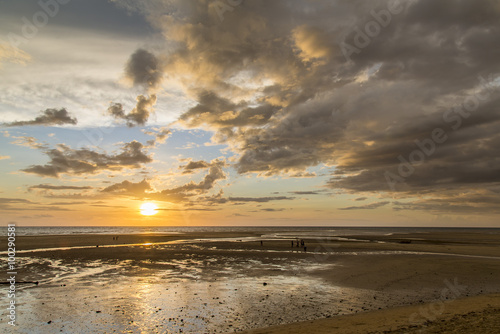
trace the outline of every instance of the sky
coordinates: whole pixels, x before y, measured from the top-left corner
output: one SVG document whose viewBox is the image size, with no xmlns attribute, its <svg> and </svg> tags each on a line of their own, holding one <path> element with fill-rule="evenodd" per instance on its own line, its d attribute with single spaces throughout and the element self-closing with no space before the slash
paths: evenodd
<svg viewBox="0 0 500 334">
<path fill-rule="evenodd" d="M 493 0 L 398 1 L 314 0 L 42 0 L 0 1 L 0 206 L 2 223 L 15 222 L 21 225 L 86 225 L 192 226 L 237 225 L 500 227 L 500 2 Z"/>
</svg>

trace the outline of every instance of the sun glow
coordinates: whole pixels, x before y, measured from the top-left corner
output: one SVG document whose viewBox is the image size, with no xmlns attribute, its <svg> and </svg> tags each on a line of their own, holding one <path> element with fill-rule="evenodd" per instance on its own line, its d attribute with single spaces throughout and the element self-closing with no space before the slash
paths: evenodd
<svg viewBox="0 0 500 334">
<path fill-rule="evenodd" d="M 140 208 L 140 212 L 142 215 L 149 216 L 154 215 L 158 213 L 157 209 L 157 205 L 153 203 L 149 203 L 143 203 Z"/>
</svg>

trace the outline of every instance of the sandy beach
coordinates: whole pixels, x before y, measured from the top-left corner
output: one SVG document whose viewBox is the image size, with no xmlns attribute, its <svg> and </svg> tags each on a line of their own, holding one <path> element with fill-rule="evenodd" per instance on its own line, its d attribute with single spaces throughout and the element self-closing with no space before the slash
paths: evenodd
<svg viewBox="0 0 500 334">
<path fill-rule="evenodd" d="M 396 333 L 416 332 L 445 333 L 456 329 L 456 333 L 499 333 L 496 315 L 500 306 L 500 246 L 500 235 L 479 233 L 427 233 L 379 235 L 327 235 L 302 237 L 307 248 L 297 247 L 295 237 L 272 236 L 255 230 L 251 232 L 230 232 L 167 234 L 137 234 L 109 235 L 19 236 L 17 242 L 19 267 L 18 276 L 23 281 L 35 281 L 40 284 L 19 284 L 18 325 L 16 331 L 22 333 L 88 333 L 139 332 L 152 333 L 229 333 L 233 332 L 260 333 Z M 6 322 L 2 314 L 2 327 Z"/>
</svg>

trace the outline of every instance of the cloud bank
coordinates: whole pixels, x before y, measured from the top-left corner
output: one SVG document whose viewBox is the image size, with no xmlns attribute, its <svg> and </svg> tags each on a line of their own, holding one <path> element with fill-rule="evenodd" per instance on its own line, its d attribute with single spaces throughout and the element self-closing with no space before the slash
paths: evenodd
<svg viewBox="0 0 500 334">
<path fill-rule="evenodd" d="M 240 174 L 255 173 L 261 176 L 284 175 L 301 175 L 307 168 L 321 164 L 335 167 L 327 186 L 348 193 L 376 193 L 385 196 L 450 200 L 458 193 L 469 194 L 461 198 L 466 206 L 494 209 L 488 199 L 498 199 L 500 125 L 499 64 L 500 8 L 495 1 L 377 1 L 247 1 L 222 16 L 210 2 L 158 1 L 141 4 L 121 1 L 128 8 L 143 13 L 154 26 L 162 30 L 168 41 L 177 43 L 178 48 L 167 56 L 164 67 L 169 76 L 185 83 L 185 91 L 198 103 L 180 116 L 179 123 L 189 128 L 204 127 L 214 131 L 213 142 L 228 145 L 237 154 L 236 169 Z M 408 161 L 407 173 L 401 173 L 403 160 Z M 486 191 L 485 198 L 474 195 L 480 190 Z M 400 210 L 418 207 L 400 205 Z M 439 137 L 432 147 L 433 136 Z"/>
</svg>

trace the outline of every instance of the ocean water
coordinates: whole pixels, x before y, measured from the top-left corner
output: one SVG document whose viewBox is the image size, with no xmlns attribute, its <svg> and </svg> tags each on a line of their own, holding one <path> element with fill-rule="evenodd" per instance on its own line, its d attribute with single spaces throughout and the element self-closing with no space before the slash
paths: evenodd
<svg viewBox="0 0 500 334">
<path fill-rule="evenodd" d="M 438 227 L 434 228 L 424 227 L 327 227 L 323 226 L 319 227 L 275 226 L 218 226 L 214 227 L 188 226 L 41 226 L 16 226 L 16 235 L 63 235 L 86 234 L 111 234 L 115 235 L 126 234 L 180 234 L 194 232 L 253 232 L 272 237 L 289 237 L 302 236 L 307 237 L 320 236 L 373 235 L 388 235 L 396 233 L 429 233 L 440 232 L 461 233 L 471 233 L 500 234 L 500 228 L 446 228 Z"/>
</svg>

